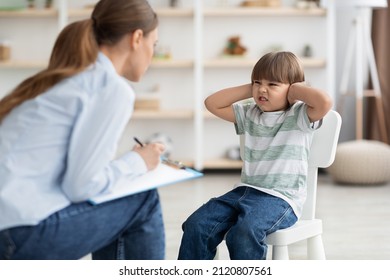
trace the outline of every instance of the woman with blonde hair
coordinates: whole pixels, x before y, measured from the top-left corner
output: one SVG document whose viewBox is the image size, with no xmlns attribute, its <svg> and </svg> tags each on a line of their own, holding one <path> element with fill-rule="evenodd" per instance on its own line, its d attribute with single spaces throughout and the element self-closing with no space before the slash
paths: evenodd
<svg viewBox="0 0 390 280">
<path fill-rule="evenodd" d="M 157 16 L 146 0 L 101 0 L 96 4 L 90 19 L 75 22 L 67 26 L 59 35 L 55 43 L 47 69 L 25 80 L 0 102 L 0 259 L 78 259 L 92 252 L 93 259 L 163 259 L 165 250 L 164 229 L 160 204 L 157 191 L 148 191 L 96 205 L 89 202 L 94 196 L 112 191 L 118 184 L 119 180 L 127 180 L 131 187 L 131 179 L 156 167 L 164 148 L 161 144 L 137 145 L 129 152 L 115 159 L 115 152 L 122 133 L 132 113 L 135 94 L 126 79 L 135 82 L 139 81 L 151 63 L 154 47 L 158 39 Z"/>
</svg>

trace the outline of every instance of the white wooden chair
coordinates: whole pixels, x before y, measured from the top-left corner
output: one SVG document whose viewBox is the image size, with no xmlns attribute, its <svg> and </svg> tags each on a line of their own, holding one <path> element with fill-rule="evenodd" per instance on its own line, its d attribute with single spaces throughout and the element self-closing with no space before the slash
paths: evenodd
<svg viewBox="0 0 390 280">
<path fill-rule="evenodd" d="M 315 218 L 318 168 L 325 168 L 330 166 L 334 160 L 342 121 L 340 116 L 336 111 L 330 110 L 323 120 L 322 126 L 314 132 L 313 141 L 311 145 L 307 180 L 307 198 L 303 208 L 303 213 L 297 223 L 290 227 L 282 230 L 279 230 L 267 236 L 266 243 L 272 247 L 272 259 L 289 259 L 288 246 L 299 241 L 307 240 L 307 255 L 308 259 L 326 259 L 322 239 L 322 220 Z M 241 137 L 241 152 L 244 140 Z"/>
</svg>

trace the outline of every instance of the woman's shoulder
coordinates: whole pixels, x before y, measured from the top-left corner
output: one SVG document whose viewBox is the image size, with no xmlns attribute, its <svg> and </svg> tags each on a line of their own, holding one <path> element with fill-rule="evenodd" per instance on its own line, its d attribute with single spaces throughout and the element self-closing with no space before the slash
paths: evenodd
<svg viewBox="0 0 390 280">
<path fill-rule="evenodd" d="M 73 87 L 77 88 L 82 92 L 87 95 L 91 97 L 102 94 L 102 92 L 110 92 L 113 94 L 123 94 L 125 95 L 132 94 L 132 89 L 129 83 L 122 77 L 115 72 L 109 70 L 99 63 L 95 63 L 82 72 L 71 78 L 67 82 L 69 87 Z"/>
</svg>

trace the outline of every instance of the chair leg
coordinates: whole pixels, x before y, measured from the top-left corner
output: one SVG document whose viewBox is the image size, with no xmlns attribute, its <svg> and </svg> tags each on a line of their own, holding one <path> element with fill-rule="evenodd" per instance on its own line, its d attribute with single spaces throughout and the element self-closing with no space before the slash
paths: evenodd
<svg viewBox="0 0 390 280">
<path fill-rule="evenodd" d="M 307 240 L 307 249 L 308 259 L 315 260 L 325 260 L 326 258 L 323 244 L 321 235 L 317 235 Z"/>
<path fill-rule="evenodd" d="M 279 246 L 273 245 L 272 248 L 272 259 L 275 260 L 289 260 L 288 247 L 289 246 Z"/>
</svg>

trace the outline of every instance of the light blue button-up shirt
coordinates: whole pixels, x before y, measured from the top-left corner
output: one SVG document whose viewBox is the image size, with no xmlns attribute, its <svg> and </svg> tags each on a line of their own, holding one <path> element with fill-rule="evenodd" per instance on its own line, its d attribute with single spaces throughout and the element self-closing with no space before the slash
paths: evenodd
<svg viewBox="0 0 390 280">
<path fill-rule="evenodd" d="M 21 225 L 35 225 L 53 213 L 73 203 L 87 200 L 99 194 L 112 190 L 121 178 L 131 179 L 147 171 L 145 163 L 139 154 L 131 151 L 118 158 L 114 159 L 120 137 L 133 111 L 134 97 L 133 91 L 125 79 L 117 74 L 111 61 L 103 54 L 99 53 L 97 61 L 85 71 L 63 81 L 37 97 L 24 103 L 13 110 L 0 124 L 0 230 Z"/>
</svg>

